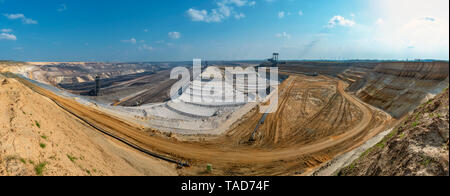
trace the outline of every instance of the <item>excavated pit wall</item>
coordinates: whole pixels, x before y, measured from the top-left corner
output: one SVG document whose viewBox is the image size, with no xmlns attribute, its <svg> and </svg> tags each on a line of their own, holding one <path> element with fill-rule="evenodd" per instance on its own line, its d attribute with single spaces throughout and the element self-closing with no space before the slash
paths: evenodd
<svg viewBox="0 0 450 196">
<path fill-rule="evenodd" d="M 389 113 L 395 118 L 399 118 L 407 114 L 423 103 L 431 99 L 448 87 L 449 83 L 449 62 L 391 62 L 387 63 L 380 63 L 372 70 L 367 70 L 366 72 L 356 71 L 350 68 L 338 76 L 351 84 L 347 90 L 352 91 L 363 101 L 379 108 Z"/>
</svg>

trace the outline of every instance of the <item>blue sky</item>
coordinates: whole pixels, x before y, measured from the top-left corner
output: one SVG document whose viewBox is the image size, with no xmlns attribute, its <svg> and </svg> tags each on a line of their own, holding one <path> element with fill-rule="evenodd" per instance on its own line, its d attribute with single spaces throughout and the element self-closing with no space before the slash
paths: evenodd
<svg viewBox="0 0 450 196">
<path fill-rule="evenodd" d="M 177 61 L 198 58 L 209 60 L 232 60 L 263 59 L 269 57 L 272 52 L 280 52 L 280 59 L 397 59 L 428 58 L 449 60 L 449 0 L 443 0 L 313 0 L 130 0 L 0 0 L 0 59 L 32 61 Z"/>
</svg>

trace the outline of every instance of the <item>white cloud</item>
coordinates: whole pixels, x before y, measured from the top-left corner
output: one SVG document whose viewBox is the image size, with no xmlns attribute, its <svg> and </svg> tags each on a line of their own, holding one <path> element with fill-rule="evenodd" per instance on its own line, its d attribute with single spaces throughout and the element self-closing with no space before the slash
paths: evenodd
<svg viewBox="0 0 450 196">
<path fill-rule="evenodd" d="M 5 18 L 6 16 L 7 18 L 12 20 L 17 19 L 21 19 L 26 17 L 22 14 L 4 14 Z"/>
<path fill-rule="evenodd" d="M 226 3 L 233 5 L 233 4 L 239 7 L 240 7 L 247 5 L 253 5 L 257 3 L 254 1 L 248 2 L 250 1 L 244 0 L 227 0 L 223 2 Z"/>
<path fill-rule="evenodd" d="M 425 1 L 419 0 L 372 0 L 370 6 L 373 13 L 377 14 L 377 17 L 383 20 L 382 26 L 375 23 L 376 27 L 372 36 L 382 47 L 386 48 L 389 53 L 400 53 L 406 50 L 409 52 L 404 54 L 412 57 L 433 58 L 448 59 L 449 55 L 449 1 L 445 0 L 429 0 Z"/>
<path fill-rule="evenodd" d="M 144 32 L 149 32 L 149 30 L 148 29 L 144 29 Z"/>
<path fill-rule="evenodd" d="M 7 33 L 1 33 L 0 36 L 0 40 L 3 40 L 1 39 L 16 41 L 17 39 L 17 37 L 15 35 Z"/>
<path fill-rule="evenodd" d="M 58 8 L 58 12 L 62 12 L 66 10 L 67 10 L 67 6 L 65 4 L 61 4 L 61 6 L 62 7 Z"/>
<path fill-rule="evenodd" d="M 276 37 L 280 38 L 287 39 L 291 38 L 291 35 L 285 32 L 280 33 L 276 34 Z"/>
<path fill-rule="evenodd" d="M 241 19 L 245 17 L 245 13 L 235 11 L 237 8 L 245 6 L 254 6 L 256 3 L 256 1 L 240 0 L 221 0 L 216 2 L 216 8 L 210 10 L 200 9 L 191 8 L 186 11 L 187 16 L 194 22 L 205 22 L 209 23 L 214 22 L 221 22 L 226 19 L 232 16 L 237 19 Z"/>
<path fill-rule="evenodd" d="M 377 25 L 382 25 L 384 22 L 385 21 L 381 18 L 378 18 L 375 23 Z"/>
<path fill-rule="evenodd" d="M 221 22 L 224 17 L 225 19 L 224 15 L 219 14 L 216 9 L 212 10 L 212 13 L 208 13 L 208 11 L 204 10 L 197 10 L 192 8 L 187 11 L 188 16 L 190 17 L 192 21 L 199 22 L 208 22 L 206 23 L 213 22 Z"/>
<path fill-rule="evenodd" d="M 122 40 L 123 43 L 127 43 L 136 44 L 137 42 L 138 41 L 134 38 L 132 38 L 128 40 Z"/>
<path fill-rule="evenodd" d="M 411 20 L 405 24 L 398 27 L 398 28 L 389 31 L 389 35 L 385 34 L 387 32 L 381 32 L 384 37 L 384 41 L 388 44 L 395 48 L 399 49 L 406 48 L 414 48 L 421 49 L 423 52 L 436 50 L 438 48 L 448 48 L 449 42 L 449 22 L 438 18 L 430 17 L 420 17 Z"/>
<path fill-rule="evenodd" d="M 241 13 L 237 14 L 235 14 L 235 18 L 237 19 L 241 19 L 246 17 L 245 14 Z"/>
<path fill-rule="evenodd" d="M 297 13 L 301 16 L 305 15 L 304 14 L 302 10 L 301 10 Z"/>
<path fill-rule="evenodd" d="M 281 19 L 285 17 L 285 13 L 286 12 L 282 11 L 278 13 L 278 18 Z"/>
<path fill-rule="evenodd" d="M 329 28 L 333 28 L 337 25 L 348 27 L 354 26 L 356 23 L 352 20 L 346 19 L 343 17 L 339 15 L 337 15 L 335 16 L 329 20 L 327 27 Z"/>
<path fill-rule="evenodd" d="M 224 15 L 222 16 L 228 18 L 231 14 L 234 8 L 235 7 L 233 7 L 229 5 L 225 2 L 219 2 L 217 3 L 218 7 L 218 13 Z"/>
<path fill-rule="evenodd" d="M 174 39 L 179 39 L 181 37 L 181 33 L 179 32 L 169 32 L 168 34 L 169 38 Z"/>
<path fill-rule="evenodd" d="M 35 24 L 39 23 L 37 21 L 30 18 L 25 17 L 25 15 L 23 14 L 4 14 L 5 17 L 11 20 L 21 19 L 22 21 L 22 23 L 27 24 Z"/>
<path fill-rule="evenodd" d="M 7 33 L 9 33 L 13 31 L 12 29 L 1 29 L 0 32 Z"/>
<path fill-rule="evenodd" d="M 137 49 L 142 50 L 152 51 L 154 48 L 151 46 L 144 44 L 142 46 L 138 46 L 140 47 Z"/>
<path fill-rule="evenodd" d="M 27 18 L 23 20 L 23 23 L 26 24 L 37 24 L 38 22 L 32 19 Z"/>
</svg>

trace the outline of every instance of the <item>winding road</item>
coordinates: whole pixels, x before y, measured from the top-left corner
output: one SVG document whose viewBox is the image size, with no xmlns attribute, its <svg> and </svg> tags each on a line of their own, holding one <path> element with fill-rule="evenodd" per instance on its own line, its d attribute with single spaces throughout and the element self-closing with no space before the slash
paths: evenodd
<svg viewBox="0 0 450 196">
<path fill-rule="evenodd" d="M 146 151 L 154 153 L 171 160 L 184 161 L 188 161 L 201 167 L 202 163 L 213 163 L 219 167 L 228 167 L 229 164 L 257 164 L 272 163 L 281 160 L 295 160 L 304 155 L 320 152 L 332 147 L 343 143 L 366 131 L 373 117 L 372 111 L 367 105 L 351 95 L 345 92 L 345 83 L 338 80 L 337 87 L 338 92 L 346 99 L 358 107 L 362 113 L 362 120 L 352 128 L 341 135 L 334 137 L 330 137 L 319 142 L 307 145 L 292 145 L 287 148 L 263 149 L 256 149 L 251 146 L 245 145 L 238 145 L 216 144 L 196 142 L 186 142 L 178 141 L 159 136 L 151 136 L 145 132 L 138 126 L 85 105 L 81 104 L 74 100 L 63 98 L 50 91 L 37 86 L 26 80 L 18 77 L 17 80 L 36 92 L 50 99 L 66 110 L 98 130 L 108 135 L 112 135 L 117 139 L 130 144 Z M 385 128 L 380 125 L 377 129 Z M 288 89 L 293 83 L 288 84 Z M 283 99 L 279 103 L 284 104 Z"/>
</svg>

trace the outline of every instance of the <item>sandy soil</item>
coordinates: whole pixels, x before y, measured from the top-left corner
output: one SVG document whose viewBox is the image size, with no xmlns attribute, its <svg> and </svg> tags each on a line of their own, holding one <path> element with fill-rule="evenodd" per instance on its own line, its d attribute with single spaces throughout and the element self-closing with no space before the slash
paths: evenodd
<svg viewBox="0 0 450 196">
<path fill-rule="evenodd" d="M 345 83 L 332 79 L 324 77 L 319 78 L 299 76 L 292 76 L 281 85 L 279 109 L 277 113 L 269 115 L 267 120 L 262 127 L 259 139 L 253 143 L 248 143 L 248 138 L 262 115 L 255 111 L 251 112 L 228 133 L 220 137 L 202 142 L 185 142 L 159 135 L 156 130 L 146 131 L 133 124 L 109 115 L 71 100 L 64 99 L 44 89 L 35 86 L 23 79 L 22 82 L 36 91 L 55 101 L 78 116 L 105 131 L 114 135 L 125 139 L 140 147 L 180 160 L 188 161 L 192 167 L 181 170 L 181 175 L 209 175 L 204 172 L 207 163 L 211 163 L 215 169 L 212 175 L 296 175 L 331 159 L 335 156 L 352 148 L 366 139 L 367 134 L 384 130 L 386 121 L 390 119 L 388 115 L 373 109 L 344 91 Z M 306 105 L 302 104 L 305 100 L 300 96 L 296 98 L 292 94 L 304 88 L 313 93 L 306 93 L 311 97 L 306 99 L 308 105 L 313 100 L 321 107 L 311 107 L 303 117 L 290 115 Z M 293 124 L 285 121 L 294 122 L 302 118 L 306 124 Z M 314 92 L 314 88 L 320 88 L 320 85 L 323 91 Z M 320 101 L 316 101 L 317 97 L 327 97 Z M 324 84 L 330 85 L 334 87 L 323 87 Z"/>
<path fill-rule="evenodd" d="M 448 88 L 434 99 L 423 104 L 407 117 L 376 145 L 366 151 L 357 159 L 349 165 L 340 170 L 337 174 L 348 176 L 449 176 L 449 92 Z"/>
<path fill-rule="evenodd" d="M 392 129 L 383 132 L 377 135 L 366 142 L 361 146 L 351 151 L 341 155 L 337 157 L 330 161 L 323 164 L 317 168 L 308 172 L 302 175 L 309 176 L 330 176 L 337 175 L 340 169 L 351 164 L 354 161 L 359 158 L 362 154 L 382 140 L 382 139 L 392 131 Z"/>
<path fill-rule="evenodd" d="M 54 103 L 29 89 L 14 79 L 7 79 L 0 75 L 0 175 L 8 175 L 12 176 L 21 175 L 112 175 L 177 175 L 174 165 L 147 156 L 137 152 L 99 133 L 87 125 L 61 109 Z"/>
</svg>

